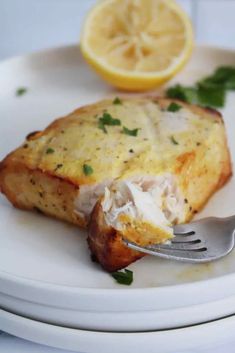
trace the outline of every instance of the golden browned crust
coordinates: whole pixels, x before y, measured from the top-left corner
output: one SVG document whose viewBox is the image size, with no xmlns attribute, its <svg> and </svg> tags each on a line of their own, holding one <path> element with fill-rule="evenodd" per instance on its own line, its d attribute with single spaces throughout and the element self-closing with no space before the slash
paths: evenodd
<svg viewBox="0 0 235 353">
<path fill-rule="evenodd" d="M 99 262 L 105 270 L 111 272 L 116 271 L 123 268 L 127 266 L 131 263 L 146 255 L 130 249 L 123 244 L 121 235 L 116 230 L 109 226 L 105 223 L 104 216 L 100 202 L 98 202 L 93 210 L 90 222 L 88 229 L 88 242 L 89 246 L 92 256 L 92 258 Z"/>
<path fill-rule="evenodd" d="M 232 167 L 230 155 L 226 139 L 225 131 L 220 131 L 220 138 L 221 148 L 218 150 L 221 156 L 218 160 L 218 164 L 214 164 L 214 168 L 206 168 L 207 161 L 203 165 L 202 161 L 204 154 L 204 150 L 199 153 L 195 151 L 186 152 L 178 157 L 175 166 L 174 172 L 178 177 L 179 182 L 185 193 L 186 200 L 188 205 L 188 209 L 185 216 L 185 222 L 190 221 L 196 213 L 202 209 L 210 197 L 229 180 L 232 175 Z M 122 240 L 122 235 L 116 231 L 111 227 L 106 225 L 100 201 L 99 201 L 93 211 L 89 225 L 88 242 L 92 255 L 101 265 L 105 270 L 110 272 L 118 270 L 128 266 L 133 262 L 143 257 L 145 255 L 135 251 L 131 250 L 125 246 Z M 190 106 L 190 109 L 201 116 L 210 114 L 211 118 L 223 123 L 222 117 L 220 113 L 212 109 L 195 106 Z M 212 145 L 207 157 L 211 161 L 215 157 Z M 142 245 L 140 236 L 138 241 L 139 245 L 146 246 L 144 236 Z M 162 107 L 168 104 L 165 100 L 161 100 Z"/>
<path fill-rule="evenodd" d="M 78 196 L 79 188 L 83 185 L 102 183 L 105 178 L 112 180 L 131 177 L 136 174 L 140 174 L 144 170 L 147 174 L 154 175 L 161 171 L 174 174 L 187 202 L 187 210 L 184 221 L 190 220 L 203 206 L 211 195 L 227 181 L 232 174 L 232 167 L 221 114 L 212 109 L 195 106 L 183 102 L 179 103 L 205 121 L 209 120 L 213 133 L 205 133 L 205 139 L 200 141 L 200 145 L 195 144 L 197 140 L 186 137 L 182 137 L 186 147 L 180 150 L 180 146 L 167 145 L 168 138 L 165 138 L 167 152 L 170 152 L 168 160 L 160 160 L 156 154 L 151 154 L 151 147 L 156 141 L 158 136 L 156 131 L 148 132 L 148 122 L 151 130 L 151 123 L 145 109 L 146 100 L 165 109 L 174 100 L 162 98 L 126 99 L 128 115 L 124 109 L 125 103 L 119 107 L 113 105 L 111 101 L 103 101 L 86 107 L 82 107 L 66 117 L 55 120 L 44 131 L 34 132 L 28 135 L 24 144 L 6 157 L 0 164 L 0 189 L 15 207 L 26 209 L 37 209 L 48 215 L 85 227 L 87 223 L 80 214 L 75 213 L 75 200 Z M 125 267 L 144 255 L 127 248 L 122 241 L 122 236 L 113 229 L 105 225 L 103 213 L 99 201 L 91 216 L 88 240 L 91 252 L 106 270 L 112 271 Z M 118 118 L 122 120 L 123 125 L 132 128 L 141 128 L 138 137 L 132 138 L 119 133 L 120 127 L 112 127 L 106 135 L 98 128 L 97 119 L 107 107 Z M 85 176 L 82 171 L 82 167 L 87 159 L 96 172 L 90 176 Z M 73 155 L 74 150 L 79 153 L 80 145 L 85 146 L 83 155 L 78 158 Z M 140 108 L 141 113 L 138 117 L 138 126 L 136 120 L 136 105 Z M 52 147 L 56 153 L 50 154 L 46 153 L 47 147 Z M 113 148 L 113 143 L 115 139 L 122 142 Z M 136 155 L 129 153 L 130 149 L 136 151 Z M 85 135 L 89 135 L 88 143 Z M 63 168 L 56 168 L 63 164 Z M 213 128 L 218 125 L 218 129 Z"/>
<path fill-rule="evenodd" d="M 5 194 L 8 199 L 15 207 L 27 210 L 36 210 L 46 215 L 50 216 L 76 224 L 82 227 L 86 226 L 85 220 L 80 216 L 74 212 L 74 200 L 77 195 L 79 188 L 68 180 L 63 179 L 37 169 L 32 170 L 23 164 L 14 162 L 14 153 L 8 156 L 0 164 L 0 191 Z"/>
<path fill-rule="evenodd" d="M 145 256 L 146 254 L 132 250 L 125 246 L 122 239 L 122 234 L 118 232 L 112 227 L 107 225 L 104 218 L 104 215 L 100 201 L 98 201 L 92 213 L 88 227 L 88 242 L 92 257 L 96 261 L 107 271 L 110 272 L 116 271 L 126 267 Z M 207 202 L 211 195 L 226 183 L 232 175 L 231 163 L 229 159 L 228 159 L 221 171 L 221 175 L 216 186 L 211 189 L 207 196 L 200 205 L 197 206 L 197 209 L 190 209 L 186 216 L 185 222 L 190 221 L 196 213 L 200 211 Z M 141 244 L 141 238 L 138 236 L 138 244 L 145 246 L 146 244 L 144 236 Z"/>
</svg>

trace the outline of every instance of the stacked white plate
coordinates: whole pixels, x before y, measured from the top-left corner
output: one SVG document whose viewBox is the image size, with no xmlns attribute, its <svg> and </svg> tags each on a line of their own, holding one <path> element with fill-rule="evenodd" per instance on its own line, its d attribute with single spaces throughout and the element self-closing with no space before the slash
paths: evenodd
<svg viewBox="0 0 235 353">
<path fill-rule="evenodd" d="M 232 338 L 235 325 L 235 277 L 235 256 L 234 252 L 222 260 L 211 264 L 193 265 L 177 263 L 151 257 L 147 257 L 131 265 L 130 269 L 134 272 L 134 282 L 129 288 L 118 284 L 96 264 L 91 262 L 86 242 L 86 234 L 76 227 L 35 214 L 14 209 L 2 195 L 0 201 L 0 308 L 0 329 L 27 339 L 50 345 L 88 353 L 99 352 L 131 352 L 134 348 L 136 353 L 145 351 L 156 352 L 156 346 L 161 347 L 161 353 L 198 347 L 207 344 L 214 344 Z M 71 46 L 13 59 L 0 64 L 0 158 L 4 157 L 8 152 L 19 144 L 29 132 L 41 129 L 58 116 L 64 115 L 81 105 L 93 102 L 106 96 L 115 96 L 119 94 L 106 85 L 93 74 L 83 61 L 78 48 Z M 198 46 L 191 62 L 177 80 L 185 84 L 191 84 L 217 67 L 235 63 L 235 53 L 225 50 Z M 235 184 L 233 179 L 212 198 L 199 217 L 211 215 L 224 217 L 235 214 Z M 235 94 L 228 94 L 226 107 L 223 111 L 231 152 L 235 157 L 235 107 L 234 103 Z M 23 86 L 28 88 L 26 94 L 20 97 L 15 96 L 16 89 Z"/>
</svg>

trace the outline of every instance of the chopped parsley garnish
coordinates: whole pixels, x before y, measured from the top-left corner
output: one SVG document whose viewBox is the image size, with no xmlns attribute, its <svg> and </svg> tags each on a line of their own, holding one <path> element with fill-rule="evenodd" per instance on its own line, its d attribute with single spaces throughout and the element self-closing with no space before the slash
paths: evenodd
<svg viewBox="0 0 235 353">
<path fill-rule="evenodd" d="M 23 87 L 19 87 L 16 91 L 16 96 L 20 96 L 24 95 L 27 91 L 27 88 Z"/>
<path fill-rule="evenodd" d="M 138 134 L 139 128 L 138 128 L 131 130 L 124 126 L 122 132 L 127 135 L 136 137 Z"/>
<path fill-rule="evenodd" d="M 185 87 L 178 84 L 174 86 L 169 88 L 166 93 L 167 97 L 172 98 L 180 99 L 181 100 L 190 103 L 196 103 L 197 99 L 197 90 L 193 87 Z"/>
<path fill-rule="evenodd" d="M 122 103 L 121 99 L 118 97 L 117 97 L 113 100 L 113 104 L 116 105 L 121 105 Z"/>
<path fill-rule="evenodd" d="M 92 167 L 90 165 L 86 164 L 84 164 L 83 167 L 83 171 L 86 176 L 88 176 L 92 174 L 94 173 L 92 172 L 94 172 Z"/>
<path fill-rule="evenodd" d="M 215 70 L 213 74 L 205 78 L 200 81 L 199 82 L 200 85 L 206 87 L 217 87 L 226 89 L 231 90 L 235 90 L 235 67 L 227 66 L 222 66 Z"/>
<path fill-rule="evenodd" d="M 226 92 L 223 87 L 209 87 L 201 85 L 199 86 L 198 87 L 198 103 L 204 106 L 209 106 L 219 108 L 224 106 L 225 104 Z"/>
<path fill-rule="evenodd" d="M 119 126 L 121 125 L 121 121 L 118 119 L 114 119 L 109 113 L 105 112 L 104 112 L 102 117 L 98 120 L 101 121 L 104 125 L 113 126 Z"/>
<path fill-rule="evenodd" d="M 200 80 L 192 87 L 182 86 L 178 84 L 168 89 L 166 93 L 167 97 L 172 98 L 176 98 L 180 99 L 189 103 L 194 103 L 202 105 L 211 107 L 220 108 L 224 107 L 226 98 L 226 91 L 231 90 L 235 90 L 235 67 L 229 66 L 222 66 L 215 70 L 213 74 Z"/>
<path fill-rule="evenodd" d="M 107 133 L 107 130 L 105 126 L 119 126 L 121 125 L 121 121 L 118 119 L 114 119 L 109 113 L 105 112 L 104 112 L 102 117 L 99 118 L 98 127 L 105 133 Z"/>
<path fill-rule="evenodd" d="M 180 144 L 178 142 L 174 137 L 175 136 L 171 136 L 170 138 L 171 142 L 175 145 L 176 145 Z"/>
<path fill-rule="evenodd" d="M 107 130 L 104 124 L 100 119 L 98 123 L 98 128 L 102 130 L 103 132 L 107 134 Z"/>
<path fill-rule="evenodd" d="M 46 154 L 51 154 L 55 152 L 54 149 L 50 148 L 49 148 L 46 150 Z"/>
<path fill-rule="evenodd" d="M 133 281 L 133 272 L 129 270 L 125 269 L 123 273 L 123 271 L 119 271 L 111 273 L 112 277 L 120 284 L 125 285 L 130 285 Z"/>
<path fill-rule="evenodd" d="M 223 87 L 216 87 L 210 86 L 212 87 L 202 85 L 198 82 L 195 87 L 188 87 L 177 85 L 168 89 L 166 93 L 168 98 L 176 98 L 184 101 L 188 103 L 199 104 L 205 106 L 215 107 L 216 108 L 223 107 L 225 103 L 225 91 Z"/>
<path fill-rule="evenodd" d="M 167 111 L 171 112 L 175 112 L 179 111 L 182 107 L 182 106 L 174 102 L 173 102 L 168 106 Z"/>
</svg>

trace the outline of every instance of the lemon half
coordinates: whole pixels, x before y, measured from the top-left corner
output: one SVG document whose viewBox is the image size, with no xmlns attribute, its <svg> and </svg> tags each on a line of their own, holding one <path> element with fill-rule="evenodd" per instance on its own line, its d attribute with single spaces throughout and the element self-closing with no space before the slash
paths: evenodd
<svg viewBox="0 0 235 353">
<path fill-rule="evenodd" d="M 106 81 L 119 88 L 126 90 L 142 91 L 154 88 L 164 83 L 176 74 L 186 63 L 190 57 L 193 45 L 193 33 L 191 21 L 179 5 L 173 0 L 101 0 L 91 10 L 87 17 L 82 31 L 81 42 L 81 49 L 84 56 L 87 61 L 97 72 Z"/>
</svg>

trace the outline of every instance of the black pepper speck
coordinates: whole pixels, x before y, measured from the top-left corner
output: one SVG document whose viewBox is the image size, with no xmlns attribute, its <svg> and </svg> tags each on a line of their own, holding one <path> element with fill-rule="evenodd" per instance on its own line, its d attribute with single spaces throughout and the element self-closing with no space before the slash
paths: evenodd
<svg viewBox="0 0 235 353">
<path fill-rule="evenodd" d="M 64 164 L 57 164 L 56 168 L 53 170 L 56 171 L 64 166 L 62 165 Z"/>
<path fill-rule="evenodd" d="M 30 183 L 33 185 L 37 184 L 36 183 L 33 179 L 30 179 Z"/>
</svg>

